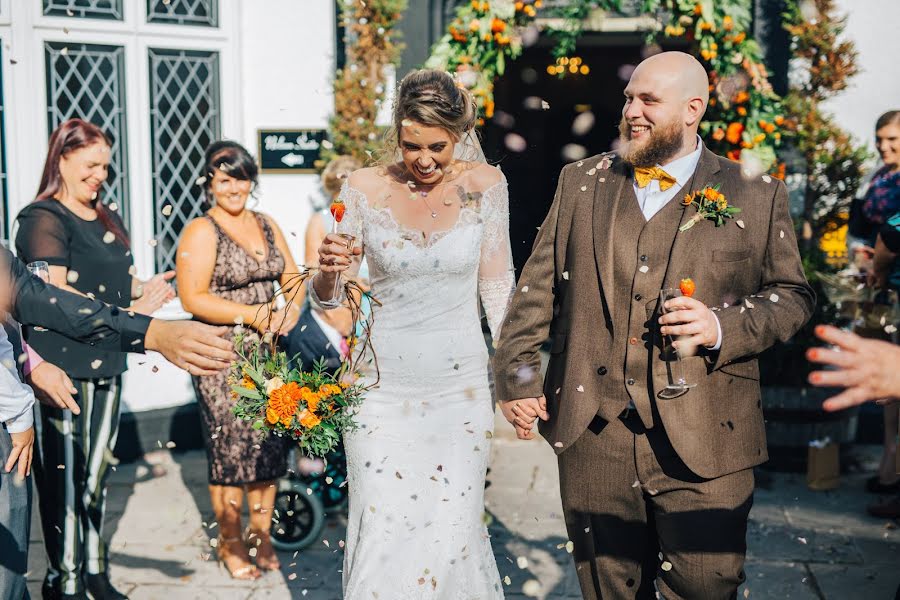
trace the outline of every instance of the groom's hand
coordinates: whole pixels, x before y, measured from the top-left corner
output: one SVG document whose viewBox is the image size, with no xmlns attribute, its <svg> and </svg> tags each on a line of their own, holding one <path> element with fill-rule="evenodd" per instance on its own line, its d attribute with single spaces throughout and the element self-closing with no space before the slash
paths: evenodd
<svg viewBox="0 0 900 600">
<path fill-rule="evenodd" d="M 665 307 L 668 312 L 660 317 L 661 333 L 668 336 L 691 336 L 687 338 L 679 339 L 676 343 L 679 347 L 692 348 L 700 347 L 711 348 L 718 344 L 719 329 L 718 322 L 713 312 L 703 303 L 693 298 L 682 296 L 666 301 Z"/>
<path fill-rule="evenodd" d="M 527 440 L 534 439 L 532 430 L 538 418 L 546 421 L 550 418 L 546 408 L 546 398 L 542 395 L 538 398 L 524 398 L 500 402 L 500 407 L 506 420 L 514 426 L 518 439 Z"/>
</svg>

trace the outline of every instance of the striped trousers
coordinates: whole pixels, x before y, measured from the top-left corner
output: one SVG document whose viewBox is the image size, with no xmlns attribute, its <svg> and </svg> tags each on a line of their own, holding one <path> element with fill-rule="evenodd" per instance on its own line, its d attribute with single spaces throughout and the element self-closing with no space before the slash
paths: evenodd
<svg viewBox="0 0 900 600">
<path fill-rule="evenodd" d="M 39 417 L 36 421 L 37 437 L 34 472 L 39 498 L 39 507 L 45 545 L 48 557 L 48 571 L 45 582 L 63 593 L 72 594 L 84 590 L 83 574 L 105 573 L 107 569 L 107 546 L 102 536 L 106 491 L 105 483 L 111 464 L 119 426 L 121 387 L 121 376 L 101 379 L 72 379 L 77 391 L 76 400 L 81 409 L 80 415 L 41 405 Z"/>
</svg>

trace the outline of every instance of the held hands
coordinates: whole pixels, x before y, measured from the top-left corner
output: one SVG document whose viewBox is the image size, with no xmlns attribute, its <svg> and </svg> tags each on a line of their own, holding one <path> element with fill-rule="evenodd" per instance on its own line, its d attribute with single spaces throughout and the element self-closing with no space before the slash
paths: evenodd
<svg viewBox="0 0 900 600">
<path fill-rule="evenodd" d="M 176 297 L 175 291 L 169 281 L 175 277 L 175 271 L 168 271 L 154 276 L 142 284 L 143 292 L 139 299 L 132 304 L 131 309 L 135 312 L 148 316 Z"/>
<path fill-rule="evenodd" d="M 708 348 L 714 347 L 718 341 L 719 332 L 717 319 L 711 310 L 701 302 L 691 297 L 682 296 L 666 301 L 665 308 L 668 312 L 660 317 L 658 322 L 661 326 L 661 334 L 674 337 L 685 336 L 691 336 L 679 339 L 673 343 L 678 347 L 693 348 L 701 346 Z"/>
<path fill-rule="evenodd" d="M 832 344 L 835 348 L 813 348 L 807 351 L 807 357 L 810 361 L 830 366 L 832 370 L 812 372 L 808 377 L 811 384 L 822 387 L 845 387 L 844 391 L 826 400 L 822 407 L 827 411 L 837 411 L 873 400 L 880 404 L 889 404 L 897 401 L 900 396 L 900 347 L 884 341 L 867 339 L 831 326 L 817 326 L 814 333 L 826 343 Z"/>
<path fill-rule="evenodd" d="M 546 398 L 542 395 L 538 398 L 524 398 L 500 402 L 500 408 L 506 420 L 514 426 L 518 439 L 525 440 L 533 439 L 533 429 L 538 418 L 546 421 L 550 418 L 546 408 Z"/>
<path fill-rule="evenodd" d="M 73 396 L 77 391 L 67 374 L 60 368 L 44 360 L 26 376 L 26 381 L 33 389 L 36 397 L 42 404 L 52 407 L 70 411 L 76 415 L 80 414 L 80 409 Z"/>
</svg>

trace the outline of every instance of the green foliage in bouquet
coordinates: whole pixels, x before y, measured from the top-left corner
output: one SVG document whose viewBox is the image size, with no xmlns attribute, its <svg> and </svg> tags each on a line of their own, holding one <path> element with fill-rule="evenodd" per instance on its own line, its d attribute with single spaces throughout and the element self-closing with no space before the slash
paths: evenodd
<svg viewBox="0 0 900 600">
<path fill-rule="evenodd" d="M 307 455 L 323 457 L 335 448 L 344 433 L 355 429 L 354 410 L 362 401 L 365 390 L 355 379 L 346 362 L 334 376 L 327 372 L 323 361 L 317 362 L 310 372 L 291 368 L 285 352 L 279 351 L 268 336 L 261 339 L 255 334 L 238 333 L 235 337 L 235 350 L 240 358 L 232 366 L 229 378 L 234 404 L 232 412 L 239 419 L 251 422 L 255 430 L 296 440 L 301 448 Z"/>
</svg>

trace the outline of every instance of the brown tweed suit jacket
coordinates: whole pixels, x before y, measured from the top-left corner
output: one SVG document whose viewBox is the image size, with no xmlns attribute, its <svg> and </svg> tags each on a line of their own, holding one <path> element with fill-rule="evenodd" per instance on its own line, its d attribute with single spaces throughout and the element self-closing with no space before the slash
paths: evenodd
<svg viewBox="0 0 900 600">
<path fill-rule="evenodd" d="M 493 367 L 498 400 L 546 396 L 550 420 L 539 425 L 541 433 L 559 454 L 576 441 L 597 415 L 608 421 L 617 418 L 631 399 L 648 428 L 659 417 L 678 455 L 693 472 L 709 479 L 757 465 L 767 459 L 756 355 L 777 341 L 789 339 L 809 319 L 816 299 L 804 276 L 782 181 L 765 176 L 743 177 L 740 165 L 703 149 L 695 174 L 671 203 L 706 185 L 719 184 L 729 203 L 743 211 L 718 229 L 708 219 L 681 233 L 677 228 L 695 213 L 694 207 L 668 206 L 653 218 L 673 218 L 665 235 L 642 236 L 642 220 L 624 219 L 624 202 L 636 203 L 630 169 L 612 153 L 567 165 L 562 171 L 554 201 L 523 270 L 496 349 Z M 659 401 L 654 394 L 666 384 L 666 364 L 661 360 L 655 297 L 661 287 L 678 287 L 679 278 L 691 276 L 698 286 L 694 297 L 715 310 L 722 330 L 721 349 L 684 360 L 687 379 L 698 386 L 679 398 Z M 550 337 L 551 355 L 545 382 L 540 381 L 540 347 Z M 648 255 L 654 259 L 640 273 L 657 278 L 635 294 L 641 278 L 636 269 Z M 636 271 L 630 274 L 620 261 L 627 261 Z M 621 247 L 634 250 L 621 256 Z"/>
</svg>

